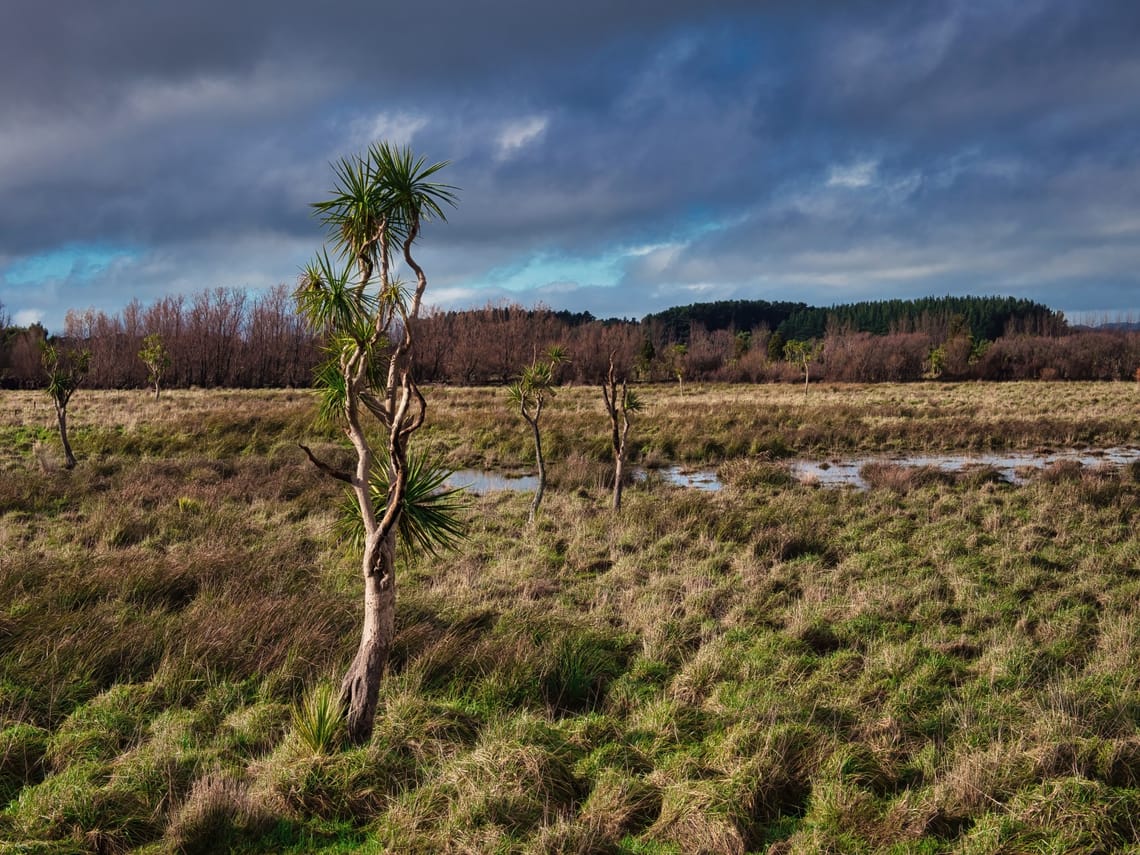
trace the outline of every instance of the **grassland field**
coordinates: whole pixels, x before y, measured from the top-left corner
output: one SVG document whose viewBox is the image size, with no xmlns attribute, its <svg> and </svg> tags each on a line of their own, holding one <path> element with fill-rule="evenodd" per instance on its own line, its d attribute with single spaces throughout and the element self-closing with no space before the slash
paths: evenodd
<svg viewBox="0 0 1140 855">
<path fill-rule="evenodd" d="M 343 453 L 335 430 L 314 427 L 315 399 L 308 390 L 163 392 L 79 390 L 68 413 L 79 466 L 64 471 L 49 400 L 42 392 L 0 392 L 0 853 L 144 852 L 505 853 L 1140 853 L 1140 464 L 1118 470 L 1056 465 L 1017 487 L 982 469 L 956 476 L 901 469 L 866 493 L 794 483 L 781 460 L 861 452 L 1029 449 L 1140 444 L 1140 387 L 1124 383 L 811 386 L 656 386 L 639 389 L 646 405 L 631 430 L 635 462 L 716 464 L 725 489 L 709 494 L 650 479 L 629 486 L 619 515 L 607 505 L 608 435 L 598 390 L 563 388 L 542 418 L 553 482 L 535 525 L 527 527 L 528 494 L 498 493 L 469 498 L 467 540 L 452 553 L 402 556 L 396 645 L 372 742 L 362 747 L 312 743 L 315 708 L 356 650 L 360 605 L 358 560 L 331 536 L 343 491 L 304 460 L 300 440 L 333 460 Z M 413 440 L 451 466 L 526 469 L 534 460 L 529 432 L 500 389 L 429 388 L 429 421 Z"/>
</svg>

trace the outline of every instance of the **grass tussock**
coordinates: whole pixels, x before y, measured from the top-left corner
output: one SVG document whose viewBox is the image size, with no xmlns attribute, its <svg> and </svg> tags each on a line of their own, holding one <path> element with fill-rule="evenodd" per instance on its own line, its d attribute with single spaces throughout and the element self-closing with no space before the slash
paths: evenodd
<svg viewBox="0 0 1140 855">
<path fill-rule="evenodd" d="M 328 682 L 320 682 L 309 691 L 301 704 L 295 707 L 292 716 L 293 732 L 302 745 L 314 754 L 318 755 L 325 754 L 334 749 L 344 737 L 345 715 L 339 701 L 339 694 L 336 688 Z"/>
<path fill-rule="evenodd" d="M 199 855 L 230 850 L 241 840 L 255 840 L 266 832 L 273 822 L 273 817 L 250 792 L 248 783 L 233 775 L 213 773 L 205 775 L 194 782 L 185 800 L 172 814 L 165 835 L 173 850 L 184 855 Z"/>
<path fill-rule="evenodd" d="M 886 489 L 901 493 L 933 486 L 953 484 L 956 479 L 953 473 L 946 472 L 934 466 L 910 466 L 877 461 L 865 464 L 860 468 L 859 475 L 871 489 Z"/>
<path fill-rule="evenodd" d="M 465 511 L 468 537 L 456 552 L 401 557 L 397 636 L 371 743 L 345 747 L 331 684 L 355 650 L 360 605 L 356 563 L 332 537 L 341 485 L 323 481 L 289 442 L 308 438 L 312 403 L 306 393 L 173 393 L 154 407 L 125 393 L 92 393 L 76 417 L 77 469 L 42 467 L 33 452 L 47 413 L 17 393 L 0 432 L 9 437 L 0 493 L 0 850 L 59 852 L 804 852 L 1108 852 L 1140 847 L 1140 596 L 1137 471 L 1058 466 L 1015 486 L 982 471 L 953 476 L 887 466 L 865 473 L 870 492 L 830 491 L 792 483 L 778 458 L 790 450 L 1011 447 L 1137 441 L 1133 404 L 1116 385 L 1009 386 L 970 386 L 780 389 L 651 389 L 634 433 L 641 462 L 714 461 L 727 488 L 715 494 L 683 490 L 652 479 L 631 484 L 620 515 L 609 510 L 603 415 L 591 389 L 566 389 L 551 412 L 552 486 L 538 523 L 525 527 L 528 495 L 476 496 Z M 455 462 L 527 462 L 525 439 L 493 390 L 435 390 L 428 437 Z"/>
</svg>

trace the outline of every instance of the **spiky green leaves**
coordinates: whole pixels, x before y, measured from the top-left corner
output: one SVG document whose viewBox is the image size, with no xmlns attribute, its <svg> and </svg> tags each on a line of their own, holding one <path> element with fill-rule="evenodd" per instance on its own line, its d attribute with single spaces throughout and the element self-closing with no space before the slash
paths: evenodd
<svg viewBox="0 0 1140 855">
<path fill-rule="evenodd" d="M 337 690 L 328 682 L 320 682 L 309 691 L 300 705 L 293 708 L 291 717 L 294 732 L 299 741 L 315 755 L 322 755 L 330 752 L 344 735 L 345 715 L 339 701 Z"/>
<path fill-rule="evenodd" d="M 404 241 L 418 230 L 421 223 L 433 219 L 445 220 L 444 207 L 456 203 L 455 187 L 428 180 L 448 163 L 444 162 L 427 165 L 423 157 L 415 157 L 410 148 L 393 146 L 387 143 L 375 143 L 363 155 L 342 159 L 332 165 L 337 182 L 328 199 L 313 205 L 329 230 L 331 238 L 351 263 L 364 258 L 377 265 L 389 255 L 393 246 Z"/>
<path fill-rule="evenodd" d="M 389 275 L 388 264 L 394 244 L 412 240 L 423 220 L 444 218 L 443 207 L 455 203 L 454 188 L 429 180 L 445 163 L 427 165 L 424 159 L 415 157 L 410 150 L 378 142 L 362 156 L 343 159 L 332 165 L 337 184 L 328 199 L 313 205 L 328 228 L 336 254 L 323 251 L 302 271 L 295 298 L 299 313 L 311 328 L 326 336 L 327 359 L 317 370 L 316 381 L 321 394 L 320 415 L 323 422 L 335 422 L 346 413 L 350 397 L 381 392 L 376 399 L 390 399 L 394 392 L 387 388 L 392 343 L 398 347 L 407 319 L 409 295 L 403 283 Z"/>
<path fill-rule="evenodd" d="M 331 331 L 348 336 L 359 342 L 367 342 L 375 327 L 373 316 L 379 304 L 378 296 L 359 287 L 360 283 L 352 282 L 352 266 L 350 262 L 338 267 L 324 251 L 303 270 L 295 296 L 299 313 L 314 330 Z"/>
<path fill-rule="evenodd" d="M 644 406 L 643 401 L 635 390 L 626 388 L 623 391 L 623 408 L 626 412 L 631 413 L 641 412 Z"/>
<path fill-rule="evenodd" d="M 362 256 L 372 256 L 375 251 L 375 243 L 384 232 L 386 221 L 386 206 L 383 187 L 376 181 L 372 165 L 364 158 L 355 157 L 342 159 L 331 165 L 337 181 L 329 199 L 312 204 L 329 230 L 331 237 L 352 260 Z"/>
<path fill-rule="evenodd" d="M 537 363 L 526 368 L 520 376 L 519 380 L 508 388 L 509 395 L 512 402 L 517 405 L 529 405 L 537 399 L 547 394 L 553 394 L 553 369 L 548 363 Z"/>
<path fill-rule="evenodd" d="M 556 367 L 567 361 L 565 347 L 554 345 L 547 350 L 544 361 L 536 361 L 524 369 L 518 380 L 508 388 L 509 399 L 514 407 L 518 409 L 529 420 L 535 417 L 547 399 L 553 396 L 556 385 Z"/>
<path fill-rule="evenodd" d="M 429 181 L 430 177 L 447 165 L 446 161 L 427 165 L 423 157 L 416 158 L 409 147 L 398 147 L 383 143 L 376 143 L 369 148 L 367 158 L 373 169 L 389 207 L 389 217 L 405 234 L 412 224 L 436 219 L 446 221 L 443 206 L 455 206 L 457 199 L 455 186 Z"/>
<path fill-rule="evenodd" d="M 329 348 L 333 355 L 317 367 L 314 377 L 318 395 L 318 423 L 324 426 L 339 424 L 345 415 L 348 396 L 348 383 L 341 368 L 335 349 Z"/>
<path fill-rule="evenodd" d="M 408 454 L 406 483 L 398 529 L 401 541 L 406 545 L 433 555 L 455 546 L 466 537 L 463 513 L 467 506 L 464 488 L 448 486 L 446 482 L 453 473 L 439 459 L 424 453 Z M 355 549 L 363 548 L 365 529 L 352 491 L 346 495 L 335 529 L 337 536 Z M 372 500 L 379 517 L 385 513 L 390 493 L 390 467 L 385 459 L 374 468 L 370 484 Z"/>
<path fill-rule="evenodd" d="M 66 407 L 70 398 L 88 372 L 90 363 L 91 353 L 87 350 L 77 350 L 48 343 L 42 344 L 41 361 L 48 378 L 46 390 L 58 407 Z"/>
</svg>

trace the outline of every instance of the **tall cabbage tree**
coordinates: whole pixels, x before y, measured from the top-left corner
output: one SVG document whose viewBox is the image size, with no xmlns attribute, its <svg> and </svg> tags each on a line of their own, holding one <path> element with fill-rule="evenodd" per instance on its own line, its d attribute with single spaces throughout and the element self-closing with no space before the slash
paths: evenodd
<svg viewBox="0 0 1140 855">
<path fill-rule="evenodd" d="M 395 633 L 396 549 L 404 515 L 412 513 L 422 525 L 411 548 L 453 540 L 457 529 L 451 505 L 440 514 L 419 514 L 415 496 L 430 504 L 435 493 L 414 482 L 433 476 L 431 468 L 409 463 L 408 440 L 424 421 L 427 404 L 411 373 L 414 320 L 418 317 L 429 280 L 412 253 L 425 222 L 445 219 L 444 208 L 456 204 L 455 188 L 431 180 L 447 163 L 428 164 L 407 148 L 377 142 L 363 154 L 333 163 L 335 183 L 329 198 L 313 205 L 328 231 L 328 245 L 302 273 L 295 296 L 300 314 L 327 340 L 328 358 L 317 372 L 322 417 L 341 425 L 356 454 L 354 470 L 340 471 L 302 446 L 311 461 L 325 474 L 347 483 L 359 521 L 364 601 L 362 632 L 358 650 L 340 686 L 340 701 L 346 715 L 349 739 L 358 744 L 370 739 L 381 681 Z M 401 257 L 415 280 L 407 286 L 394 276 L 391 265 Z M 369 422 L 380 427 L 379 438 L 365 428 Z"/>
</svg>

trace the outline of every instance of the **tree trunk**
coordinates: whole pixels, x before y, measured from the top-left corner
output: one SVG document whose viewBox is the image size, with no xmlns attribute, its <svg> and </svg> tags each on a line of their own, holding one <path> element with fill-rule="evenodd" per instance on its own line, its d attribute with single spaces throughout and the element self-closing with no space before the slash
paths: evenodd
<svg viewBox="0 0 1140 855">
<path fill-rule="evenodd" d="M 371 738 L 377 705 L 379 689 L 395 634 L 395 545 L 396 531 L 394 527 L 385 539 L 366 544 L 363 569 L 365 593 L 362 636 L 357 653 L 341 684 L 340 703 L 345 711 L 349 741 L 357 745 L 364 744 Z"/>
<path fill-rule="evenodd" d="M 614 484 L 612 506 L 614 511 L 620 510 L 622 497 L 623 483 L 624 454 L 620 452 L 615 456 Z"/>
<path fill-rule="evenodd" d="M 620 510 L 623 487 L 623 475 L 626 446 L 630 423 L 627 407 L 628 403 L 627 383 L 623 380 L 619 394 L 614 365 L 614 355 L 611 351 L 606 381 L 602 385 L 603 402 L 611 422 L 611 443 L 614 456 L 614 480 L 612 502 L 612 509 L 616 512 Z M 619 416 L 623 424 L 619 429 Z"/>
<path fill-rule="evenodd" d="M 57 414 L 58 427 L 65 456 L 65 469 L 73 469 L 77 463 L 68 439 L 67 428 L 66 409 L 56 406 Z"/>
<path fill-rule="evenodd" d="M 528 418 L 531 425 L 534 437 L 538 470 L 538 484 L 530 510 L 528 518 L 528 523 L 533 523 L 544 494 L 546 479 L 546 472 L 537 417 L 532 420 Z"/>
</svg>

